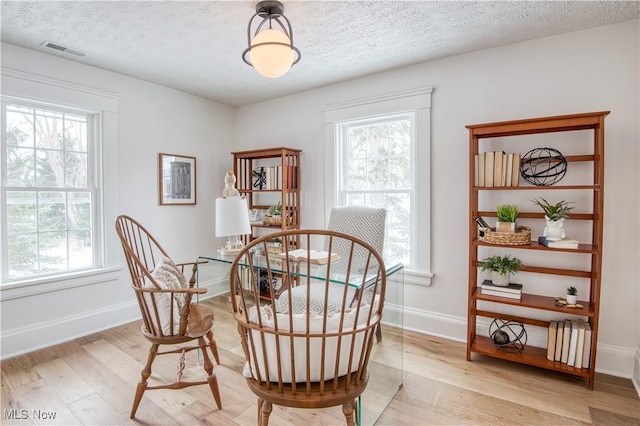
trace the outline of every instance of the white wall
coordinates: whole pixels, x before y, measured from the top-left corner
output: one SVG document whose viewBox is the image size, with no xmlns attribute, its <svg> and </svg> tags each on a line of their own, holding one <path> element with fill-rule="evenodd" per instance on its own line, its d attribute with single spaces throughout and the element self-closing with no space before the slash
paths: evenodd
<svg viewBox="0 0 640 426">
<path fill-rule="evenodd" d="M 84 278 L 73 282 L 73 287 L 54 292 L 47 292 L 21 297 L 27 289 L 3 289 L 1 297 L 2 333 L 2 358 L 43 347 L 138 318 L 139 313 L 130 285 L 130 280 L 115 233 L 114 220 L 117 214 L 126 213 L 142 222 L 177 261 L 195 260 L 198 255 L 211 253 L 215 247 L 213 236 L 213 200 L 224 188 L 223 177 L 231 162 L 231 151 L 233 108 L 178 91 L 56 57 L 2 44 L 2 68 L 8 69 L 113 93 L 118 102 L 117 135 L 117 158 L 110 158 L 106 165 L 107 175 L 118 180 L 115 199 L 109 208 L 105 226 L 108 244 L 106 265 L 117 269 L 103 279 Z M 193 206 L 158 206 L 157 157 L 159 152 L 196 156 L 197 204 Z M 61 286 L 70 287 L 71 279 Z M 3 94 L 6 88 L 3 79 Z"/>
<path fill-rule="evenodd" d="M 420 331 L 461 340 L 466 338 L 468 162 L 468 135 L 464 125 L 504 120 L 606 110 L 612 110 L 606 121 L 606 184 L 601 316 L 597 370 L 631 378 L 635 353 L 640 345 L 639 286 L 639 182 L 639 24 L 638 20 L 501 47 L 404 68 L 240 108 L 236 114 L 235 139 L 244 148 L 283 145 L 302 149 L 302 226 L 323 228 L 326 224 L 324 197 L 324 154 L 326 149 L 323 128 L 323 108 L 331 104 L 428 86 L 434 86 L 432 110 L 432 271 L 435 275 L 431 287 L 405 285 L 406 326 Z"/>
</svg>

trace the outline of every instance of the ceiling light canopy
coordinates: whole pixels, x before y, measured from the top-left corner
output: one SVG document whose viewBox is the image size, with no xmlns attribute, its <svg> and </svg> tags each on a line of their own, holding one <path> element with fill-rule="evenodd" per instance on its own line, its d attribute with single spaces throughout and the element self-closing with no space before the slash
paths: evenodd
<svg viewBox="0 0 640 426">
<path fill-rule="evenodd" d="M 290 22 L 284 15 L 284 7 L 280 1 L 260 1 L 256 7 L 256 12 L 249 21 L 247 32 L 248 48 L 244 50 L 242 57 L 245 63 L 251 66 L 260 74 L 269 78 L 278 78 L 285 74 L 295 64 L 301 59 L 300 50 L 293 45 L 293 35 Z M 251 29 L 255 25 L 255 31 Z"/>
</svg>

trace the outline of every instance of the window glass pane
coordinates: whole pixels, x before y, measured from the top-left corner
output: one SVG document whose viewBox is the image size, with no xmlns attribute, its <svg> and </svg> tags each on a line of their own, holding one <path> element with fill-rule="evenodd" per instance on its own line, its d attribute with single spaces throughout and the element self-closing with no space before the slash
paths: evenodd
<svg viewBox="0 0 640 426">
<path fill-rule="evenodd" d="M 389 188 L 406 190 L 411 188 L 410 159 L 407 157 L 393 157 L 389 159 Z"/>
<path fill-rule="evenodd" d="M 32 108 L 14 107 L 7 110 L 6 118 L 7 124 L 7 144 L 12 146 L 34 147 L 33 120 L 33 112 Z"/>
<path fill-rule="evenodd" d="M 68 227 L 70 230 L 77 229 L 91 229 L 91 192 L 70 192 L 68 195 Z"/>
<path fill-rule="evenodd" d="M 87 152 L 87 127 L 86 118 L 77 116 L 65 115 L 65 123 L 64 144 L 65 150 L 70 151 L 83 152 Z"/>
<path fill-rule="evenodd" d="M 65 165 L 65 180 L 66 178 L 65 186 L 69 188 L 87 188 L 88 184 L 87 175 L 87 154 L 79 153 L 68 153 L 64 156 L 66 160 Z"/>
<path fill-rule="evenodd" d="M 7 236 L 8 260 L 7 270 L 10 277 L 21 277 L 30 276 L 38 273 L 37 239 L 36 234 L 15 234 Z"/>
<path fill-rule="evenodd" d="M 7 153 L 7 185 L 11 187 L 33 187 L 35 184 L 35 169 L 34 150 L 29 148 L 7 147 L 6 151 Z"/>
<path fill-rule="evenodd" d="M 50 192 L 44 191 L 39 193 L 38 207 L 39 229 L 41 231 L 66 230 L 66 213 L 65 204 L 66 198 L 64 192 Z"/>
<path fill-rule="evenodd" d="M 366 189 L 367 178 L 366 177 L 366 160 L 348 160 L 348 169 L 346 177 L 346 190 L 355 190 Z"/>
<path fill-rule="evenodd" d="M 36 136 L 35 140 L 37 148 L 54 149 L 62 150 L 63 146 L 63 114 L 49 111 L 37 110 L 35 117 L 36 122 L 35 125 Z"/>
<path fill-rule="evenodd" d="M 7 191 L 7 229 L 8 233 L 27 232 L 34 232 L 37 230 L 36 211 L 36 192 L 26 191 L 19 192 L 17 191 Z"/>
<path fill-rule="evenodd" d="M 67 246 L 67 232 L 41 232 L 39 235 L 39 250 L 40 272 L 45 273 L 66 270 L 68 265 L 67 264 L 68 253 Z"/>
<path fill-rule="evenodd" d="M 93 262 L 92 249 L 92 244 L 91 231 L 87 230 L 83 231 L 75 231 L 69 232 L 69 251 L 73 254 L 69 259 L 69 267 L 75 269 L 87 267 L 91 266 Z"/>
<path fill-rule="evenodd" d="M 373 190 L 378 189 L 388 189 L 388 162 L 386 157 L 369 158 L 367 165 L 367 189 Z"/>
<path fill-rule="evenodd" d="M 36 150 L 36 183 L 38 187 L 47 187 L 60 188 L 64 187 L 64 174 L 63 151 L 40 150 Z"/>
</svg>

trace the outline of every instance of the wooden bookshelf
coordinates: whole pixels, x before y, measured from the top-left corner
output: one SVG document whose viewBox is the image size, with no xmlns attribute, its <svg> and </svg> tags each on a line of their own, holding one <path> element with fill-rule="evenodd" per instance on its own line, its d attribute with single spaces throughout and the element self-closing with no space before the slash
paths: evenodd
<svg viewBox="0 0 640 426">
<path fill-rule="evenodd" d="M 472 352 L 586 378 L 589 389 L 594 387 L 598 331 L 601 281 L 604 186 L 604 121 L 609 111 L 470 125 L 466 126 L 469 133 L 469 240 L 467 360 L 472 361 Z M 555 191 L 559 190 L 588 191 L 592 200 L 590 211 L 572 214 L 570 220 L 581 220 L 590 224 L 591 241 L 574 249 L 547 248 L 533 241 L 529 245 L 513 246 L 503 246 L 485 243 L 477 238 L 476 217 L 496 217 L 494 212 L 479 209 L 481 196 L 497 191 L 526 191 L 528 197 L 535 191 Z M 592 152 L 574 153 L 576 146 L 567 147 L 574 154 L 565 157 L 568 165 L 580 162 L 592 163 L 592 171 L 587 179 L 576 184 L 543 186 L 530 185 L 483 187 L 476 185 L 474 170 L 476 166 L 475 159 L 480 152 L 480 141 L 484 141 L 483 147 L 492 146 L 493 140 L 499 137 L 503 145 L 506 140 L 513 151 L 519 152 L 518 142 L 522 138 L 510 138 L 514 136 L 553 133 L 553 140 L 563 141 L 563 132 L 590 130 L 592 141 Z M 477 334 L 477 317 L 500 318 L 518 321 L 529 326 L 548 327 L 550 322 L 536 317 L 535 312 L 553 312 L 580 317 L 590 324 L 592 332 L 589 368 L 576 368 L 560 362 L 547 360 L 547 349 L 527 345 L 521 353 L 506 352 L 494 345 L 490 337 Z M 480 247 L 489 251 L 491 247 L 517 250 L 525 265 L 522 271 L 530 273 L 574 277 L 589 281 L 588 297 L 578 302 L 583 308 L 569 308 L 556 305 L 555 296 L 522 293 L 521 300 L 485 295 L 479 290 L 478 253 Z M 538 260 L 541 252 L 553 256 L 554 252 L 590 257 L 588 270 L 553 268 L 526 262 L 527 251 L 535 252 Z M 544 221 L 544 215 L 538 211 L 526 211 L 520 214 L 519 218 Z M 521 316 L 501 312 L 502 304 L 524 309 Z M 571 144 L 574 139 L 568 138 L 566 144 Z M 477 308 L 479 302 L 483 302 L 482 309 Z M 527 288 L 536 285 L 532 282 Z"/>
</svg>

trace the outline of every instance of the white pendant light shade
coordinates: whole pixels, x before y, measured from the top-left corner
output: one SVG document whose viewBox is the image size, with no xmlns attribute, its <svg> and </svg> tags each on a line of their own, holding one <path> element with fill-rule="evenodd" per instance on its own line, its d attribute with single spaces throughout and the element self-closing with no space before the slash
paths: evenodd
<svg viewBox="0 0 640 426">
<path fill-rule="evenodd" d="M 252 64 L 255 70 L 264 77 L 273 78 L 278 78 L 285 74 L 292 66 L 294 59 L 294 52 L 290 45 L 290 41 L 288 37 L 280 31 L 273 29 L 267 29 L 260 32 L 254 37 L 249 54 Z"/>
<path fill-rule="evenodd" d="M 254 68 L 261 75 L 268 78 L 278 78 L 285 74 L 301 59 L 300 50 L 293 45 L 293 31 L 290 23 L 284 14 L 284 7 L 281 2 L 272 0 L 265 0 L 258 3 L 256 7 L 256 12 L 250 20 L 247 30 L 247 40 L 248 46 L 242 54 L 243 61 Z"/>
</svg>

